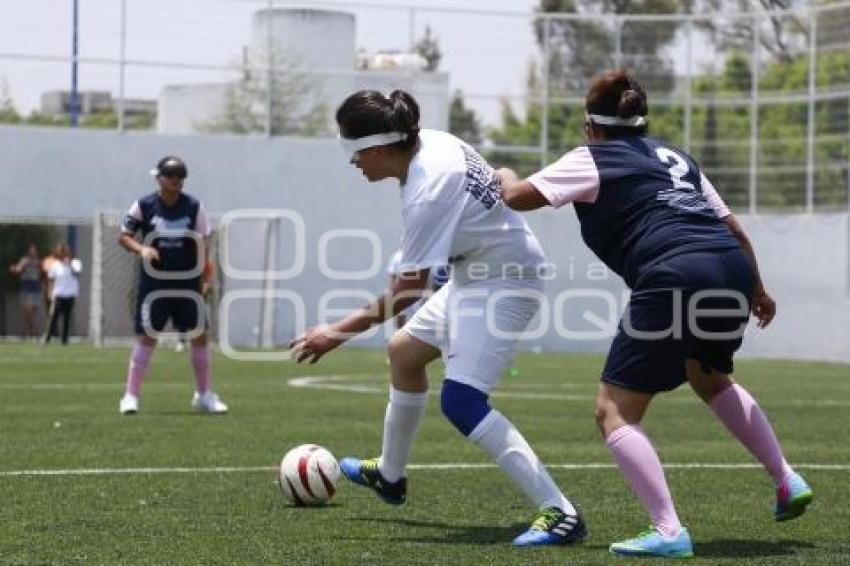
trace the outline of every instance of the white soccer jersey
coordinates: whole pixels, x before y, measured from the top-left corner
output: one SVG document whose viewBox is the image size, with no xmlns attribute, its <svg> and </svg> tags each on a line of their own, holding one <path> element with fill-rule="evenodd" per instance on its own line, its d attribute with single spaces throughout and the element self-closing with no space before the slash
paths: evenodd
<svg viewBox="0 0 850 566">
<path fill-rule="evenodd" d="M 451 134 L 432 130 L 422 130 L 419 135 L 421 146 L 409 165 L 407 181 L 401 186 L 403 226 L 401 271 L 415 271 L 452 263 L 452 278 L 459 286 L 472 281 L 500 278 L 516 279 L 537 278 L 545 258 L 539 243 L 522 216 L 504 205 L 499 193 L 499 184 L 492 167 L 468 145 Z"/>
</svg>

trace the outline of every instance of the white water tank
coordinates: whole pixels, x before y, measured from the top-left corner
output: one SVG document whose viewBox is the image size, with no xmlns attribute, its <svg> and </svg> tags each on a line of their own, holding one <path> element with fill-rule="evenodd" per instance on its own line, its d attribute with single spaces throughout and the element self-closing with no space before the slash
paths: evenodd
<svg viewBox="0 0 850 566">
<path fill-rule="evenodd" d="M 314 9 L 276 8 L 260 10 L 253 15 L 250 51 L 255 60 L 266 62 L 270 44 L 273 56 L 283 56 L 286 63 L 318 71 L 333 70 L 350 71 L 354 68 L 356 20 L 353 14 L 343 12 Z"/>
</svg>

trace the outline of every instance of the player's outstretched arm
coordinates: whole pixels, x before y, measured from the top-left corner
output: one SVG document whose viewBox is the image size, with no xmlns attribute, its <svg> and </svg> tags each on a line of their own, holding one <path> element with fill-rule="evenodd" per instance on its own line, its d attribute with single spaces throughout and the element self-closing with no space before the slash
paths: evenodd
<svg viewBox="0 0 850 566">
<path fill-rule="evenodd" d="M 309 360 L 311 364 L 315 363 L 324 355 L 351 338 L 393 317 L 420 297 L 427 285 L 429 269 L 420 271 L 405 273 L 395 279 L 385 293 L 377 300 L 362 308 L 356 310 L 340 321 L 330 325 L 321 325 L 309 329 L 290 343 L 293 358 L 299 363 Z"/>
<path fill-rule="evenodd" d="M 519 211 L 526 211 L 535 210 L 550 204 L 548 200 L 530 182 L 526 181 L 520 180 L 515 172 L 508 168 L 502 168 L 496 171 L 496 175 L 500 179 L 502 199 L 509 208 Z"/>
<path fill-rule="evenodd" d="M 751 242 L 742 227 L 733 214 L 729 214 L 722 219 L 739 242 L 749 258 L 753 268 L 756 282 L 752 305 L 752 311 L 757 320 L 758 327 L 763 328 L 769 325 L 775 316 L 776 312 L 776 304 L 774 300 L 766 291 L 761 276 L 754 250 Z"/>
</svg>

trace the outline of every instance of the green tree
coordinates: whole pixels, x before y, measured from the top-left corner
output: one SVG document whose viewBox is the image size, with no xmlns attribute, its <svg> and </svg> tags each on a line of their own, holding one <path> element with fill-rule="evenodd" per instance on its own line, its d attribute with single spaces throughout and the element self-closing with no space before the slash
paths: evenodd
<svg viewBox="0 0 850 566">
<path fill-rule="evenodd" d="M 118 116 L 114 109 L 106 111 L 102 111 L 87 115 L 81 117 L 79 126 L 84 128 L 101 129 L 116 129 L 118 126 Z M 128 130 L 148 130 L 154 127 L 156 119 L 156 115 L 151 113 L 142 113 L 144 114 L 125 115 L 124 122 L 124 128 Z"/>
<path fill-rule="evenodd" d="M 412 51 L 422 56 L 427 62 L 425 71 L 435 72 L 438 68 L 443 55 L 438 43 L 438 38 L 433 35 L 430 25 L 426 26 L 424 36 L 415 43 Z"/>
<path fill-rule="evenodd" d="M 21 117 L 17 111 L 12 97 L 10 91 L 7 80 L 4 77 L 0 82 L 0 122 L 5 123 L 20 123 Z"/>
<path fill-rule="evenodd" d="M 691 3 L 671 0 L 541 0 L 538 14 L 569 13 L 583 17 L 577 18 L 536 19 L 534 26 L 538 44 L 543 51 L 547 36 L 549 40 L 549 93 L 551 100 L 547 109 L 548 118 L 547 155 L 542 157 L 547 161 L 584 142 L 584 103 L 573 100 L 563 101 L 564 96 L 583 95 L 593 76 L 615 64 L 615 33 L 605 15 L 669 13 L 686 10 Z M 671 63 L 661 58 L 659 51 L 674 41 L 678 23 L 625 22 L 622 28 L 622 63 L 633 70 L 647 89 L 652 91 L 669 90 L 673 83 L 673 72 Z M 502 108 L 502 125 L 488 134 L 497 145 L 523 146 L 529 148 L 541 145 L 543 115 L 542 98 L 542 81 L 536 68 L 531 65 L 526 82 L 526 93 L 529 99 L 522 118 L 505 99 Z M 683 113 L 680 108 L 654 108 L 651 121 L 653 130 L 675 141 L 681 141 Z M 518 152 L 492 151 L 489 156 L 494 162 L 511 166 L 524 175 L 540 167 L 542 155 L 525 150 Z"/>
<path fill-rule="evenodd" d="M 537 12 L 544 15 L 562 13 L 581 17 L 575 18 L 537 18 L 534 25 L 538 45 L 545 51 L 544 43 L 548 37 L 550 91 L 556 93 L 584 93 L 591 79 L 602 70 L 612 68 L 618 64 L 629 68 L 644 79 L 647 88 L 669 90 L 673 84 L 672 62 L 660 56 L 661 49 L 674 41 L 680 22 L 648 22 L 637 20 L 623 20 L 619 28 L 615 20 L 605 17 L 610 15 L 663 14 L 687 12 L 691 4 L 690 0 L 541 0 Z M 616 38 L 619 32 L 621 40 L 618 54 Z"/>
<path fill-rule="evenodd" d="M 466 106 L 462 91 L 455 90 L 450 106 L 449 119 L 449 131 L 470 144 L 477 145 L 483 141 L 480 122 L 474 111 Z"/>
<path fill-rule="evenodd" d="M 207 120 L 196 125 L 201 131 L 243 134 L 265 134 L 268 123 L 271 136 L 289 135 L 316 136 L 329 134 L 328 118 L 329 112 L 327 104 L 322 101 L 312 102 L 316 97 L 319 84 L 317 80 L 303 71 L 304 66 L 292 59 L 273 53 L 272 60 L 264 53 L 254 62 L 243 62 L 241 69 L 241 78 L 227 87 L 223 106 Z M 271 65 L 274 69 L 270 76 L 267 68 Z"/>
<path fill-rule="evenodd" d="M 758 31 L 759 46 L 777 60 L 790 63 L 805 47 L 808 36 L 807 26 L 792 12 L 777 15 L 776 11 L 787 10 L 795 5 L 794 0 L 698 0 L 696 8 L 699 12 L 712 14 L 713 18 L 695 20 L 697 26 L 706 31 L 717 49 L 724 51 L 730 48 L 735 48 L 752 53 L 752 47 Z M 755 19 L 741 15 L 754 15 Z"/>
</svg>

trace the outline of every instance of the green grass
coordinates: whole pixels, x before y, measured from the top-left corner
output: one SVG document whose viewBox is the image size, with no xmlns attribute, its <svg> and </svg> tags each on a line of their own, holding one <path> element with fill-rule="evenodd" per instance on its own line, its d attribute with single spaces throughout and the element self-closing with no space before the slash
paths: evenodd
<svg viewBox="0 0 850 566">
<path fill-rule="evenodd" d="M 274 484 L 274 467 L 288 447 L 307 442 L 321 443 L 337 455 L 375 455 L 379 451 L 386 396 L 386 369 L 382 352 L 347 350 L 333 353 L 316 366 L 303 367 L 288 363 L 237 363 L 217 354 L 214 365 L 216 389 L 232 409 L 226 417 L 201 416 L 189 412 L 192 382 L 187 356 L 165 349 L 156 352 L 143 392 L 141 414 L 131 418 L 116 414 L 129 350 L 0 344 L 0 471 L 134 468 L 269 467 L 260 471 L 32 476 L 0 476 L 0 564 L 624 564 L 648 562 L 610 557 L 606 545 L 641 531 L 649 521 L 615 469 L 552 469 L 553 477 L 584 511 L 592 533 L 585 543 L 571 548 L 513 549 L 509 543 L 529 522 L 534 513 L 498 469 L 411 469 L 409 503 L 400 509 L 384 505 L 367 491 L 343 482 L 331 505 L 313 510 L 288 507 Z M 772 520 L 773 488 L 761 469 L 669 469 L 668 477 L 680 514 L 696 541 L 694 564 L 838 564 L 850 562 L 850 445 L 846 437 L 850 424 L 850 367 L 824 364 L 741 361 L 737 375 L 768 412 L 791 462 L 845 465 L 845 469 L 802 469 L 815 491 L 815 501 L 804 518 L 779 525 Z M 519 376 L 505 378 L 492 402 L 517 424 L 545 462 L 553 464 L 612 463 L 593 423 L 593 399 L 602 358 L 594 356 L 522 355 L 518 359 Z M 644 424 L 666 463 L 753 463 L 752 459 L 728 434 L 685 388 L 657 399 Z M 487 462 L 486 456 L 456 433 L 441 416 L 433 398 L 413 453 L 414 464 Z M 304 375 L 346 375 L 344 382 L 381 390 L 375 393 L 293 388 L 287 380 Z"/>
</svg>

